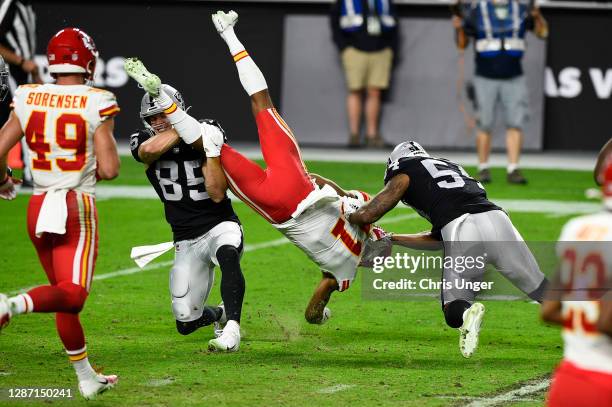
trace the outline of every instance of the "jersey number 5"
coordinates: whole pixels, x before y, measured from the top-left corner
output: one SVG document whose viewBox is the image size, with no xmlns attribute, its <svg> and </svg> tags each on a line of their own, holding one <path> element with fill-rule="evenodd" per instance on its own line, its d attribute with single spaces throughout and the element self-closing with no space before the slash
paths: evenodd
<svg viewBox="0 0 612 407">
<path fill-rule="evenodd" d="M 437 166 L 449 167 L 447 163 L 443 161 L 434 159 L 426 159 L 420 162 L 434 179 L 436 179 L 443 177 L 452 177 L 452 181 L 448 180 L 442 180 L 436 184 L 441 188 L 450 189 L 463 187 L 465 184 L 463 177 L 471 179 L 471 178 L 463 168 L 459 166 L 460 174 L 452 169 L 448 169 L 440 170 Z M 476 182 L 481 189 L 485 189 L 480 182 Z"/>
<path fill-rule="evenodd" d="M 57 158 L 55 161 L 58 168 L 62 171 L 78 171 L 82 170 L 85 164 L 87 129 L 87 123 L 80 114 L 64 113 L 55 120 L 55 142 L 61 149 L 74 151 L 74 158 L 70 159 L 66 158 Z M 52 171 L 52 161 L 47 158 L 47 154 L 51 153 L 51 145 L 46 141 L 45 128 L 47 116 L 47 112 L 41 111 L 33 111 L 29 118 L 24 132 L 28 146 L 36 155 L 32 161 L 32 168 L 35 170 Z M 72 129 L 69 135 L 69 129 Z"/>
</svg>

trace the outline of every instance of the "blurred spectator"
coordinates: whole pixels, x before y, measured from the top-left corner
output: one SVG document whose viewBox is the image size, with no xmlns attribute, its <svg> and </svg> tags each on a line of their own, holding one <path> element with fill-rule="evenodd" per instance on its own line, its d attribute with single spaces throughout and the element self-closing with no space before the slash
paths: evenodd
<svg viewBox="0 0 612 407">
<path fill-rule="evenodd" d="M 521 173 L 518 166 L 524 128 L 528 115 L 528 93 L 521 63 L 525 49 L 525 35 L 527 30 L 533 30 L 538 37 L 544 39 L 548 34 L 548 26 L 537 7 L 530 8 L 516 0 L 481 0 L 472 4 L 464 19 L 457 15 L 453 16 L 453 24 L 456 30 L 457 47 L 462 50 L 468 45 L 469 37 L 473 37 L 475 42 L 476 70 L 474 81 L 475 99 L 477 115 L 477 145 L 479 164 L 478 178 L 482 182 L 491 182 L 491 177 L 488 163 L 491 144 L 491 133 L 494 122 L 494 113 L 498 99 L 503 107 L 505 124 L 507 129 L 506 140 L 508 159 L 507 182 L 524 185 L 527 181 Z"/>
<path fill-rule="evenodd" d="M 38 67 L 34 61 L 36 33 L 36 17 L 29 0 L 0 0 L 0 54 L 9 65 L 11 92 L 18 86 L 27 83 L 42 83 Z M 8 119 L 11 110 L 10 105 L 12 98 L 10 94 L 4 101 L 0 102 L 0 121 L 3 125 Z M 31 174 L 28 168 L 29 159 L 23 156 L 24 169 L 23 173 L 24 185 L 31 185 Z M 22 146 L 22 154 L 27 154 L 28 149 Z M 21 143 L 25 143 L 24 137 Z"/>
<path fill-rule="evenodd" d="M 360 146 L 361 140 L 360 133 L 364 94 L 365 91 L 366 147 L 384 147 L 385 143 L 379 132 L 379 121 L 381 106 L 381 94 L 389 85 L 393 58 L 397 48 L 397 21 L 392 0 L 337 0 L 332 7 L 331 22 L 334 41 L 340 51 L 348 88 L 347 107 L 350 133 L 349 146 L 354 147 Z"/>
</svg>

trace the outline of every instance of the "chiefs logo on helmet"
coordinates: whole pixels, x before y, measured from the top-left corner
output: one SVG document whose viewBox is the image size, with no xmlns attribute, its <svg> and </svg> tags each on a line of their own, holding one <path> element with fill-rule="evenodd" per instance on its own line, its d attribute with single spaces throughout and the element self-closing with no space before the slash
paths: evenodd
<svg viewBox="0 0 612 407">
<path fill-rule="evenodd" d="M 66 28 L 61 30 L 52 37 L 48 44 L 47 51 L 47 56 L 49 64 L 49 71 L 52 76 L 62 73 L 84 73 L 87 79 L 93 79 L 97 59 L 98 55 L 98 51 L 92 38 L 85 32 L 77 28 Z"/>
</svg>

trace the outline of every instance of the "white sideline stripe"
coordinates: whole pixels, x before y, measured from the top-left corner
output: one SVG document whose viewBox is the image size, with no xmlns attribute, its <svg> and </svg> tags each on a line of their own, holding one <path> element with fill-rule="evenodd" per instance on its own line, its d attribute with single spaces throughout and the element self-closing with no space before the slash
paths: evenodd
<svg viewBox="0 0 612 407">
<path fill-rule="evenodd" d="M 134 267 L 120 270 L 113 272 L 95 275 L 92 280 L 96 281 L 138 273 L 142 271 L 147 271 L 167 267 L 173 264 L 173 261 L 165 261 L 145 266 L 144 268 Z M 291 242 L 284 237 L 274 240 L 252 244 L 246 244 L 244 247 L 244 253 L 288 244 Z M 386 219 L 382 219 L 378 224 L 386 224 L 393 223 L 418 217 L 418 215 L 414 213 L 410 214 L 400 215 Z M 35 287 L 36 286 L 32 286 L 8 292 L 8 295 L 14 295 L 25 292 Z"/>
<path fill-rule="evenodd" d="M 547 389 L 550 385 L 551 381 L 550 379 L 544 379 L 535 383 L 527 384 L 517 389 L 492 397 L 474 401 L 466 405 L 466 407 L 484 407 L 493 406 L 518 400 L 523 397 L 532 394 L 540 392 Z"/>
<path fill-rule="evenodd" d="M 339 384 L 340 385 L 336 385 L 318 390 L 317 393 L 326 394 L 332 394 L 337 392 L 342 391 L 355 387 L 355 385 Z"/>
<path fill-rule="evenodd" d="M 491 198 L 494 203 L 511 212 L 538 213 L 554 214 L 563 215 L 592 213 L 601 210 L 601 204 L 597 202 L 571 201 L 541 200 L 523 200 L 497 199 Z M 115 186 L 101 185 L 96 187 L 96 196 L 97 200 L 102 200 L 118 198 L 133 199 L 148 199 L 157 200 L 159 199 L 154 189 L 150 186 Z M 19 190 L 19 194 L 32 194 L 32 189 Z M 232 194 L 227 193 L 233 202 L 242 202 Z"/>
</svg>

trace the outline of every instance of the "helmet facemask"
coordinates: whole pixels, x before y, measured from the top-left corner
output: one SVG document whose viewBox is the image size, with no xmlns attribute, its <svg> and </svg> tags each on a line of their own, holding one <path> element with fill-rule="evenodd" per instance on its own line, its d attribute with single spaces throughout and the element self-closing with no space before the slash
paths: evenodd
<svg viewBox="0 0 612 407">
<path fill-rule="evenodd" d="M 9 75 L 8 68 L 2 57 L 0 55 L 0 101 L 4 101 L 7 96 L 9 92 Z"/>
<path fill-rule="evenodd" d="M 163 113 L 165 109 L 162 109 L 152 96 L 146 93 L 141 100 L 140 117 L 145 127 L 146 128 L 155 132 L 155 134 L 168 130 L 172 127 L 169 123 L 167 125 L 162 123 L 151 125 L 150 118 L 156 115 Z M 161 86 L 163 92 L 165 92 L 177 106 L 186 111 L 185 104 L 180 92 L 171 86 L 163 83 Z"/>
</svg>

